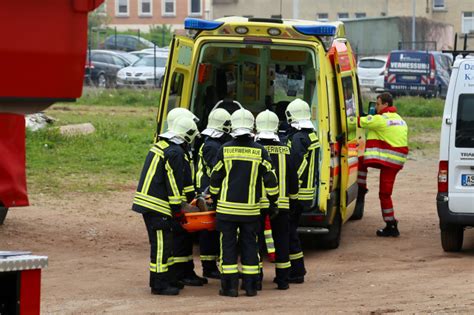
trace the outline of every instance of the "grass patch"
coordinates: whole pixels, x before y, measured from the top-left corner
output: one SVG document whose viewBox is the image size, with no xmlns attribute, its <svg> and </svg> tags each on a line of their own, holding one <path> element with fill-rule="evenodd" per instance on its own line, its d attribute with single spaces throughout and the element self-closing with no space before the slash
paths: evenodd
<svg viewBox="0 0 474 315">
<path fill-rule="evenodd" d="M 402 97 L 394 99 L 394 104 L 397 108 L 399 114 L 404 117 L 439 117 L 443 115 L 444 105 L 444 100 L 440 99 L 427 99 L 420 97 Z"/>
<path fill-rule="evenodd" d="M 442 117 L 405 117 L 409 130 L 409 147 L 412 152 L 415 150 L 423 150 L 434 151 L 438 150 L 439 146 L 440 133 L 442 121 Z"/>
<path fill-rule="evenodd" d="M 75 104 L 80 105 L 109 106 L 153 107 L 158 107 L 160 101 L 161 89 L 108 89 L 84 88 L 82 97 L 77 100 Z"/>
<path fill-rule="evenodd" d="M 89 135 L 75 136 L 65 136 L 60 134 L 57 128 L 51 128 L 35 132 L 28 131 L 26 139 L 27 151 L 27 172 L 30 191 L 35 192 L 50 193 L 58 196 L 67 191 L 86 192 L 90 191 L 99 192 L 111 190 L 118 190 L 138 179 L 143 161 L 152 141 L 156 123 L 154 118 L 156 113 L 152 108 L 144 108 L 136 109 L 132 108 L 92 107 L 75 107 L 73 112 L 69 107 L 59 106 L 54 106 L 47 111 L 48 115 L 58 119 L 57 126 L 62 125 L 89 122 L 93 124 L 96 129 L 95 133 Z"/>
</svg>

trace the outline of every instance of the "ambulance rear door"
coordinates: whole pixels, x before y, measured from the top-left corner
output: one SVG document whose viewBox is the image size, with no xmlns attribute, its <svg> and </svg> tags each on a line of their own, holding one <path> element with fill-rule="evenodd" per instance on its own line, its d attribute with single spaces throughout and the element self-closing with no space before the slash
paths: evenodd
<svg viewBox="0 0 474 315">
<path fill-rule="evenodd" d="M 342 221 L 345 221 L 349 219 L 355 208 L 358 190 L 357 179 L 358 165 L 359 161 L 358 156 L 358 152 L 360 133 L 360 129 L 357 128 L 356 119 L 359 114 L 359 101 L 355 71 L 355 63 L 350 49 L 344 41 L 340 40 L 335 40 L 330 53 L 334 54 L 333 59 L 335 69 L 337 86 L 337 97 L 339 109 L 341 126 L 341 134 L 337 137 L 340 147 L 340 200 Z"/>
<path fill-rule="evenodd" d="M 170 51 L 163 81 L 159 108 L 157 114 L 157 135 L 167 129 L 166 122 L 167 113 L 172 109 L 178 107 L 183 107 L 188 108 L 191 93 L 194 74 L 194 64 L 193 60 L 195 57 L 194 40 L 186 37 L 175 36 L 170 45 Z"/>
</svg>

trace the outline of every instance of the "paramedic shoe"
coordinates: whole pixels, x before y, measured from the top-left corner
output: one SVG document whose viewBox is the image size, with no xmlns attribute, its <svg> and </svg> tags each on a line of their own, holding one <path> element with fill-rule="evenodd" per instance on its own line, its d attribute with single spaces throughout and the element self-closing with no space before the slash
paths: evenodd
<svg viewBox="0 0 474 315">
<path fill-rule="evenodd" d="M 291 277 L 291 275 L 288 279 L 289 284 L 290 283 L 299 284 L 304 283 L 304 276 L 299 276 Z"/>
<path fill-rule="evenodd" d="M 180 291 L 177 287 L 169 286 L 168 287 L 160 289 L 151 288 L 151 293 L 154 295 L 178 295 Z"/>
<path fill-rule="evenodd" d="M 203 276 L 206 278 L 216 279 L 220 279 L 220 272 L 217 270 L 204 270 L 203 272 Z"/>
<path fill-rule="evenodd" d="M 397 221 L 393 222 L 387 222 L 385 228 L 377 230 L 376 235 L 380 237 L 397 237 L 401 234 L 400 233 L 397 227 Z"/>
</svg>

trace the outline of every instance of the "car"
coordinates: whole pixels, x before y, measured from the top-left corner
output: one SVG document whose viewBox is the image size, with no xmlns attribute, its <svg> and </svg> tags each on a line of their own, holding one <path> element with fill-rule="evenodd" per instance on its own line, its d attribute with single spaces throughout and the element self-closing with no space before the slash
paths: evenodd
<svg viewBox="0 0 474 315">
<path fill-rule="evenodd" d="M 168 56 L 168 53 L 157 53 L 156 57 L 150 54 L 144 56 L 128 67 L 121 69 L 117 74 L 117 87 L 129 87 L 133 86 L 140 87 L 157 87 L 161 86 L 162 78 L 164 74 Z"/>
<path fill-rule="evenodd" d="M 109 49 L 127 51 L 135 51 L 147 48 L 152 48 L 156 45 L 144 38 L 132 35 L 124 35 L 120 34 L 118 35 L 112 35 L 107 37 L 102 45 L 103 49 Z"/>
<path fill-rule="evenodd" d="M 121 51 L 115 51 L 116 53 L 120 55 L 124 58 L 128 60 L 132 64 L 141 58 L 141 57 L 135 55 L 127 52 Z"/>
<path fill-rule="evenodd" d="M 164 47 L 156 47 L 156 49 L 154 48 L 149 48 L 137 51 L 133 51 L 129 53 L 133 55 L 134 55 L 140 58 L 147 55 L 152 55 L 156 53 L 162 52 L 169 53 L 169 49 Z"/>
<path fill-rule="evenodd" d="M 101 88 L 114 87 L 116 83 L 116 77 L 119 70 L 132 64 L 132 63 L 120 53 L 106 50 L 90 50 L 87 54 L 84 77 L 84 83 L 87 85 L 93 85 Z"/>
<path fill-rule="evenodd" d="M 445 103 L 441 131 L 438 179 L 437 206 L 442 247 L 446 252 L 456 252 L 462 249 L 465 227 L 474 227 L 474 58 L 456 58 L 454 65 Z"/>
<path fill-rule="evenodd" d="M 364 57 L 359 60 L 357 66 L 358 76 L 361 89 L 362 88 L 367 88 L 374 92 L 378 92 L 383 91 L 384 87 L 384 74 L 387 61 L 387 56 L 373 56 L 371 57 Z"/>
<path fill-rule="evenodd" d="M 418 95 L 428 97 L 446 97 L 451 71 L 451 65 L 452 59 L 446 54 L 436 51 L 419 51 L 398 50 L 390 52 L 384 75 L 384 90 L 395 96 L 404 95 Z"/>
<path fill-rule="evenodd" d="M 276 113 L 280 120 L 280 140 L 285 141 L 289 127 L 285 113 L 288 104 L 297 97 L 305 100 L 311 107 L 311 121 L 317 132 L 323 154 L 310 163 L 318 163 L 319 173 L 304 190 L 313 192 L 310 205 L 301 215 L 298 230 L 307 240 L 324 248 L 333 249 L 339 246 L 343 223 L 351 219 L 357 220 L 363 217 L 363 205 L 356 207 L 358 190 L 357 177 L 358 162 L 365 145 L 365 132 L 354 122 L 363 110 L 353 50 L 346 36 L 343 22 L 324 23 L 315 21 L 291 20 L 244 17 L 228 17 L 212 21 L 189 18 L 184 20 L 185 28 L 197 34 L 192 38 L 177 35 L 172 39 L 167 69 L 164 77 L 157 116 L 157 125 L 155 130 L 158 134 L 167 130 L 166 117 L 170 109 L 177 107 L 189 108 L 199 119 L 198 128 L 205 129 L 210 111 L 218 106 L 231 112 L 242 106 L 256 116 L 267 109 Z"/>
</svg>

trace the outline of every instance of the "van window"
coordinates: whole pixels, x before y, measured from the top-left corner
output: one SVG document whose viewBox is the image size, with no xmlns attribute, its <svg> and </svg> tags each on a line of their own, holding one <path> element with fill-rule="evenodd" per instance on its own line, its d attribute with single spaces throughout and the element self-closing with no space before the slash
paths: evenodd
<svg viewBox="0 0 474 315">
<path fill-rule="evenodd" d="M 209 43 L 202 47 L 199 54 L 199 61 L 193 86 L 190 108 L 201 120 L 201 127 L 205 127 L 207 117 L 214 106 L 219 100 L 225 100 L 221 106 L 231 113 L 239 107 L 231 101 L 236 101 L 255 115 L 266 109 L 272 110 L 279 116 L 281 121 L 285 121 L 285 111 L 287 104 L 296 98 L 304 99 L 312 107 L 317 106 L 316 79 L 315 51 L 310 48 L 268 44 L 264 43 L 250 44 Z"/>
<path fill-rule="evenodd" d="M 456 135 L 455 146 L 461 148 L 474 148 L 474 94 L 461 94 L 459 98 L 457 117 L 456 124 Z"/>
<path fill-rule="evenodd" d="M 342 82 L 344 97 L 345 106 L 346 114 L 346 119 L 357 116 L 356 101 L 353 84 L 352 78 L 353 77 L 350 76 L 342 78 Z M 348 136 L 348 140 L 350 141 L 355 139 L 356 135 L 356 127 L 354 124 L 350 124 L 347 120 Z"/>
<path fill-rule="evenodd" d="M 422 52 L 414 52 L 407 51 L 403 52 L 392 52 L 390 57 L 389 72 L 402 72 L 419 73 L 421 74 L 428 73 L 430 69 L 429 54 Z"/>
<path fill-rule="evenodd" d="M 183 89 L 184 78 L 184 74 L 177 72 L 175 72 L 170 82 L 171 85 L 167 99 L 167 105 L 168 103 L 166 110 L 167 113 L 171 110 L 177 107 L 180 107 L 180 103 Z M 162 124 L 164 125 L 163 130 L 167 130 L 168 128 L 166 121 L 165 119 Z"/>
<path fill-rule="evenodd" d="M 365 59 L 359 61 L 358 67 L 368 69 L 373 69 L 384 68 L 385 64 L 385 62 L 381 60 L 375 59 Z"/>
</svg>

